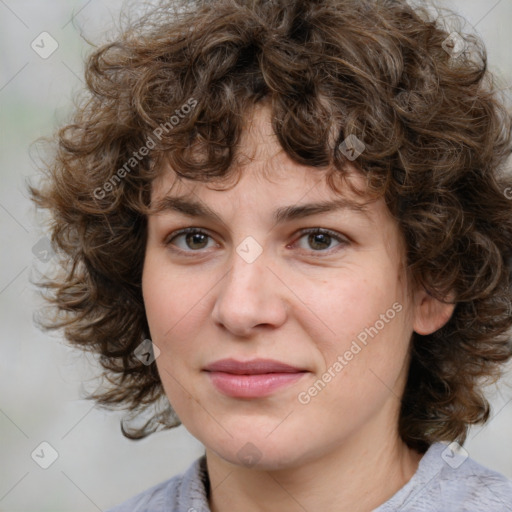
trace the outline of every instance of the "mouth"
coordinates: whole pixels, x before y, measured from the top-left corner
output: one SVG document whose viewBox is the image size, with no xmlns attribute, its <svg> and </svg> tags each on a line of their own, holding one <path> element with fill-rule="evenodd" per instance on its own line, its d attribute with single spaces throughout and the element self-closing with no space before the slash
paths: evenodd
<svg viewBox="0 0 512 512">
<path fill-rule="evenodd" d="M 214 387 L 224 395 L 237 398 L 256 398 L 268 396 L 278 390 L 295 383 L 309 371 L 278 361 L 266 359 L 256 359 L 246 362 L 242 362 L 231 359 L 223 359 L 209 365 L 204 369 Z"/>
</svg>

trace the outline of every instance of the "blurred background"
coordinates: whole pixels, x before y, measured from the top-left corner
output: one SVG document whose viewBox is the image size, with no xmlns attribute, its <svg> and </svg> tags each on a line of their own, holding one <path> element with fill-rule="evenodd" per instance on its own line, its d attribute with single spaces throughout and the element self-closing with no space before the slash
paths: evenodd
<svg viewBox="0 0 512 512">
<path fill-rule="evenodd" d="M 184 470 L 203 452 L 203 446 L 181 426 L 136 442 L 124 439 L 119 428 L 120 413 L 100 411 L 82 397 L 84 386 L 90 390 L 94 369 L 91 359 L 68 347 L 59 335 L 40 332 L 33 324 L 34 311 L 42 304 L 31 282 L 41 272 L 52 271 L 52 255 L 45 235 L 26 191 L 26 181 L 37 179 L 38 147 L 33 143 L 39 136 L 48 136 L 68 119 L 74 95 L 83 87 L 83 59 L 92 50 L 86 40 L 99 43 L 107 39 L 117 24 L 123 4 L 122 0 L 0 0 L 0 108 L 1 116 L 0 149 L 0 236 L 1 243 L 0 290 L 0 461 L 0 512 L 52 511 L 81 512 L 107 509 L 139 492 Z M 512 30 L 512 0 L 448 0 L 437 3 L 455 10 L 466 18 L 469 30 L 475 30 L 487 44 L 490 65 L 505 93 L 512 98 Z M 497 388 L 488 389 L 492 405 L 492 418 L 486 426 L 472 429 L 465 447 L 472 458 L 512 479 L 512 369 Z"/>
</svg>

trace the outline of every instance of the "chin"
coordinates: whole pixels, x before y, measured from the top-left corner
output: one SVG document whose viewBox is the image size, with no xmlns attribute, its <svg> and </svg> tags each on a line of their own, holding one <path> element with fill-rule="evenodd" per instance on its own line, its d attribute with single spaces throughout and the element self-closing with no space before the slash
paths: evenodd
<svg viewBox="0 0 512 512">
<path fill-rule="evenodd" d="M 204 444 L 218 456 L 229 463 L 242 468 L 268 471 L 273 470 L 283 470 L 301 463 L 305 456 L 303 452 L 299 454 L 297 444 L 292 445 L 283 440 L 277 438 L 272 441 L 260 435 L 253 438 L 249 435 L 246 435 L 241 438 L 230 439 L 227 443 L 223 443 L 221 446 L 210 443 Z"/>
</svg>

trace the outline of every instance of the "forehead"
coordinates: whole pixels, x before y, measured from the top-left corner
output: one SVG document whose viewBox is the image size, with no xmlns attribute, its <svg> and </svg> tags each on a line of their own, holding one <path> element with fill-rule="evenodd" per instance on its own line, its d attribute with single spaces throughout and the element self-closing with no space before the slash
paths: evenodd
<svg viewBox="0 0 512 512">
<path fill-rule="evenodd" d="M 236 183 L 230 185 L 198 182 L 181 178 L 171 169 L 166 169 L 154 187 L 151 205 L 152 214 L 177 212 L 188 216 L 209 218 L 222 223 L 224 212 L 234 219 L 239 216 L 257 214 L 272 215 L 272 223 L 282 223 L 322 213 L 340 212 L 361 214 L 373 223 L 371 211 L 383 209 L 383 200 L 379 209 L 379 201 L 359 196 L 349 190 L 345 190 L 340 193 L 333 191 L 327 182 L 326 173 L 289 162 L 280 169 L 279 173 L 270 176 L 262 171 L 264 167 L 262 162 L 253 162 L 239 170 Z M 360 180 L 360 176 L 355 175 L 348 178 L 353 182 Z"/>
<path fill-rule="evenodd" d="M 179 197 L 192 196 L 199 197 L 214 196 L 208 191 L 223 191 L 223 200 L 249 201 L 257 195 L 274 196 L 275 200 L 287 198 L 294 200 L 323 201 L 344 199 L 347 204 L 362 208 L 366 204 L 370 202 L 370 198 L 365 192 L 367 187 L 363 175 L 354 165 L 348 164 L 342 177 L 340 172 L 334 173 L 332 169 L 311 167 L 292 161 L 280 145 L 272 128 L 269 108 L 265 106 L 256 106 L 246 119 L 246 126 L 243 132 L 240 143 L 236 150 L 232 167 L 226 177 L 206 182 L 182 178 L 167 164 L 162 165 L 160 176 L 152 183 L 152 207 L 156 208 L 165 196 Z M 328 175 L 334 188 L 327 182 Z"/>
<path fill-rule="evenodd" d="M 230 230 L 243 225 L 275 227 L 307 219 L 322 214 L 326 220 L 349 223 L 353 229 L 387 232 L 389 227 L 396 227 L 396 222 L 392 217 L 383 199 L 365 199 L 348 193 L 336 194 L 330 189 L 324 176 L 315 175 L 316 181 L 311 181 L 311 170 L 300 169 L 299 173 L 289 168 L 287 176 L 271 181 L 260 177 L 254 172 L 243 174 L 235 186 L 227 190 L 212 189 L 211 184 L 188 182 L 177 178 L 175 172 L 167 172 L 160 182 L 160 189 L 152 200 L 151 217 L 164 215 L 163 219 L 177 215 L 200 221 L 213 222 Z"/>
</svg>

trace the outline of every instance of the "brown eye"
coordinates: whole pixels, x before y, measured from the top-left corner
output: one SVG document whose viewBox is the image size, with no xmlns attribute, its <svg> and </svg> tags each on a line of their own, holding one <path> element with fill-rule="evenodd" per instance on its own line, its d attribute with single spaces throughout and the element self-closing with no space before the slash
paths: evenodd
<svg viewBox="0 0 512 512">
<path fill-rule="evenodd" d="M 200 249 L 204 248 L 207 244 L 207 240 L 208 236 L 202 233 L 186 233 L 185 236 L 185 242 L 187 246 L 192 249 Z"/>
<path fill-rule="evenodd" d="M 200 230 L 193 228 L 188 228 L 171 235 L 166 242 L 166 245 L 171 246 L 176 246 L 180 252 L 195 252 L 208 247 L 208 241 L 212 239 L 208 234 Z"/>
<path fill-rule="evenodd" d="M 308 234 L 308 242 L 313 249 L 318 250 L 328 249 L 331 243 L 332 239 L 331 235 L 321 233 Z"/>
<path fill-rule="evenodd" d="M 306 239 L 307 248 L 303 246 L 299 248 L 315 252 L 324 252 L 328 253 L 338 247 L 343 247 L 349 243 L 347 239 L 341 235 L 324 229 L 315 228 L 308 230 L 302 232 L 302 236 L 298 240 Z M 337 245 L 332 246 L 333 242 L 338 242 Z"/>
</svg>

